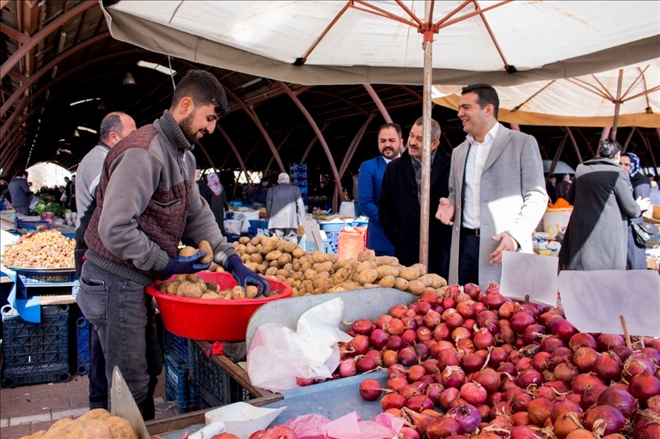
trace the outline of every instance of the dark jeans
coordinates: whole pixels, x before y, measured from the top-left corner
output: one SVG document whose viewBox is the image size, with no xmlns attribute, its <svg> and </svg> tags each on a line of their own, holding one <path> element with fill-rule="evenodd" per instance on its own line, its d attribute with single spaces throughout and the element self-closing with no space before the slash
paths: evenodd
<svg viewBox="0 0 660 439">
<path fill-rule="evenodd" d="M 121 277 L 107 271 L 85 260 L 80 279 L 80 289 L 77 299 L 79 305 L 88 320 L 95 325 L 106 360 L 105 374 L 108 383 L 112 383 L 112 373 L 114 366 L 118 366 L 145 420 L 154 419 L 155 413 L 153 395 L 163 364 L 163 356 L 158 340 L 152 298 L 144 292 L 144 285 Z"/>
<path fill-rule="evenodd" d="M 109 387 L 105 372 L 105 358 L 99 338 L 98 333 L 94 325 L 90 321 L 89 326 L 89 343 L 90 355 L 89 378 L 89 403 L 90 409 L 101 408 L 109 409 L 108 396 L 108 391 Z M 84 260 L 84 255 L 87 248 L 85 244 L 76 241 L 76 246 L 74 255 L 76 272 L 79 279 L 82 273 L 82 267 Z"/>
<path fill-rule="evenodd" d="M 472 283 L 479 284 L 479 256 L 480 238 L 472 229 L 461 229 L 459 264 L 459 284 L 464 285 L 468 283 Z"/>
<path fill-rule="evenodd" d="M 382 256 L 394 256 L 394 250 L 375 250 L 375 254 L 377 257 Z"/>
</svg>

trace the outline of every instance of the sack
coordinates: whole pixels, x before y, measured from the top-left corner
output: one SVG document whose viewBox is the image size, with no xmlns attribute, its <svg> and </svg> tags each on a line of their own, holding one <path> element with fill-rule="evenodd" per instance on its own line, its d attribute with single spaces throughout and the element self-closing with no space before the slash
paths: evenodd
<svg viewBox="0 0 660 439">
<path fill-rule="evenodd" d="M 652 247 L 658 244 L 659 240 L 659 235 L 660 231 L 657 226 L 653 224 L 644 222 L 640 224 L 630 221 L 630 225 L 632 229 L 633 235 L 638 246 L 643 247 Z"/>
</svg>

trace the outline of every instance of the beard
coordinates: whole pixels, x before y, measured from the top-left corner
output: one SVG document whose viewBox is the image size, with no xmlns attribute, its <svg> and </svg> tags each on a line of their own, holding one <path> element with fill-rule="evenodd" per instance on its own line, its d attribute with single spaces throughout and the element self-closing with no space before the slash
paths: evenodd
<svg viewBox="0 0 660 439">
<path fill-rule="evenodd" d="M 191 144 L 198 144 L 199 140 L 197 137 L 197 131 L 194 131 L 192 127 L 193 120 L 197 110 L 193 110 L 190 114 L 180 121 L 179 126 L 186 138 Z"/>
</svg>

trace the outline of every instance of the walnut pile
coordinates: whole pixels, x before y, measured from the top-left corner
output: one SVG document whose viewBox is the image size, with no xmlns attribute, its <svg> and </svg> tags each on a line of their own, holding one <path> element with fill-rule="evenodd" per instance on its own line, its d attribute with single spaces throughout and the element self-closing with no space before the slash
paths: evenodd
<svg viewBox="0 0 660 439">
<path fill-rule="evenodd" d="M 7 246 L 4 251 L 3 265 L 10 267 L 33 268 L 69 268 L 74 267 L 74 258 L 75 240 L 64 237 L 59 231 L 52 229 L 43 229 L 38 231 L 27 234 L 23 236 L 14 244 Z"/>
</svg>

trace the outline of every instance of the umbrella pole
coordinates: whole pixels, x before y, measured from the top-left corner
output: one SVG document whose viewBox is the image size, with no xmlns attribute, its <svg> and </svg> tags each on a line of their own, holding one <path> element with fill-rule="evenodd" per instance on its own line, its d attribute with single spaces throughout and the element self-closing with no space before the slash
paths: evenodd
<svg viewBox="0 0 660 439">
<path fill-rule="evenodd" d="M 615 103 L 615 109 L 612 128 L 611 133 L 611 140 L 616 140 L 617 129 L 621 103 L 621 94 L 623 75 L 623 69 L 619 69 L 618 81 L 617 88 L 617 97 Z"/>
<path fill-rule="evenodd" d="M 427 29 L 423 34 L 424 38 L 423 44 L 424 56 L 423 87 L 423 147 L 420 210 L 419 262 L 428 267 L 430 211 L 431 134 L 432 104 L 432 64 L 433 32 Z M 432 2 L 426 1 L 426 24 L 429 25 L 433 22 L 430 15 Z"/>
</svg>

